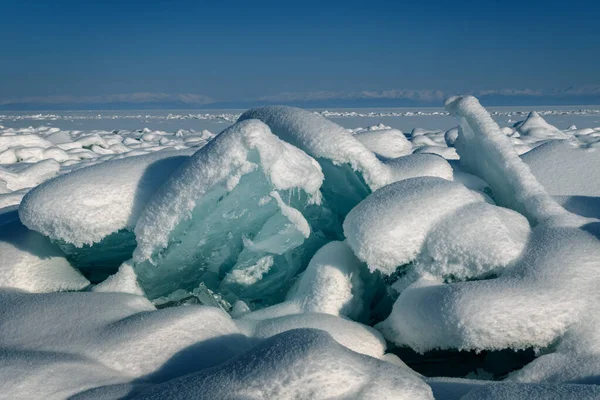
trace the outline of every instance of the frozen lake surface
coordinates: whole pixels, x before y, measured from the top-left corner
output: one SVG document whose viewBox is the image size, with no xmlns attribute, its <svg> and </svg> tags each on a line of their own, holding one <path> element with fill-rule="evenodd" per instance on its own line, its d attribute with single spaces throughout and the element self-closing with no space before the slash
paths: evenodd
<svg viewBox="0 0 600 400">
<path fill-rule="evenodd" d="M 600 106 L 483 108 L 474 97 L 449 98 L 444 108 L 421 108 L 304 110 L 284 106 L 242 110 L 64 111 L 0 113 L 0 395 L 12 399 L 242 399 L 574 399 L 600 399 Z"/>
</svg>

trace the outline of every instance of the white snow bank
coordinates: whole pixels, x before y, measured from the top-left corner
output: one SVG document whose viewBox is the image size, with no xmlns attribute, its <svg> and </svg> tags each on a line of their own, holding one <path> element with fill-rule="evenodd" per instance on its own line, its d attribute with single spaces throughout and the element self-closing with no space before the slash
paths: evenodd
<svg viewBox="0 0 600 400">
<path fill-rule="evenodd" d="M 46 180 L 55 176 L 60 168 L 60 164 L 53 160 L 46 160 L 31 164 L 24 164 L 23 167 L 15 171 L 11 171 L 0 166 L 0 182 L 4 181 L 6 184 L 6 188 L 12 191 L 17 191 L 25 188 L 29 188 L 38 185 Z"/>
<path fill-rule="evenodd" d="M 434 225 L 444 217 L 467 204 L 482 201 L 484 196 L 468 189 L 463 185 L 439 178 L 429 177 L 422 177 L 408 179 L 388 185 L 374 192 L 350 212 L 344 222 L 344 233 L 350 246 L 358 257 L 367 263 L 371 270 L 379 270 L 388 275 L 393 273 L 397 267 L 413 261 L 419 253 L 428 233 Z"/>
<path fill-rule="evenodd" d="M 189 151 L 179 152 L 162 151 L 142 156 L 125 158 L 83 168 L 48 181 L 30 191 L 23 200 L 19 210 L 20 218 L 26 226 L 49 237 L 79 246 L 100 242 L 104 237 L 123 229 L 132 230 L 145 205 L 157 190 L 176 168 L 188 158 Z"/>
<path fill-rule="evenodd" d="M 389 398 L 432 398 L 430 388 L 415 374 L 405 368 L 364 355 L 382 356 L 385 343 L 374 329 L 333 316 L 322 314 L 307 314 L 268 321 L 235 321 L 217 308 L 198 306 L 179 307 L 157 310 L 143 297 L 116 293 L 81 293 L 29 294 L 2 289 L 0 296 L 0 345 L 3 349 L 0 376 L 6 394 L 11 398 L 25 398 L 34 394 L 40 397 L 112 398 L 139 393 L 137 398 L 188 398 L 192 393 L 201 394 L 203 398 L 236 398 L 241 395 L 259 398 L 315 397 L 336 395 L 364 398 L 375 394 Z M 257 337 L 253 338 L 244 335 L 250 328 Z M 322 329 L 297 329 L 312 326 Z M 343 345 L 363 352 L 358 354 Z"/>
<path fill-rule="evenodd" d="M 155 311 L 153 306 L 143 297 L 114 293 L 68 293 L 33 295 L 7 291 L 1 291 L 0 296 L 1 311 L 0 345 L 10 353 L 23 352 L 44 352 L 50 354 L 67 354 L 86 358 L 104 365 L 128 380 L 146 376 L 155 381 L 161 381 L 181 374 L 216 365 L 249 348 L 250 342 L 239 331 L 229 316 L 215 307 L 181 307 Z M 161 369 L 168 360 L 172 362 L 172 368 Z M 181 356 L 180 363 L 175 363 L 174 356 Z M 185 362 L 186 358 L 195 359 L 194 363 Z M 71 377 L 58 377 L 65 380 Z M 181 354 L 185 349 L 188 354 Z"/>
<path fill-rule="evenodd" d="M 490 186 L 493 192 L 495 201 L 500 205 L 516 210 L 526 216 L 533 224 L 557 215 L 563 215 L 567 212 L 551 198 L 534 176 L 527 165 L 523 163 L 513 148 L 510 140 L 502 131 L 486 110 L 481 106 L 476 98 L 471 96 L 453 97 L 446 100 L 446 109 L 460 120 L 460 133 L 455 145 L 460 157 L 461 166 L 467 171 L 484 179 Z"/>
<path fill-rule="evenodd" d="M 449 108 L 460 112 L 461 132 L 457 145 L 463 139 L 461 161 L 466 157 L 481 175 L 487 178 L 496 194 L 501 191 L 502 181 L 514 189 L 501 192 L 505 201 L 523 210 L 540 222 L 533 229 L 523 255 L 497 279 L 449 284 L 441 284 L 439 279 L 421 279 L 401 293 L 389 318 L 378 326 L 387 338 L 399 344 L 409 345 L 418 351 L 453 348 L 466 350 L 543 348 L 554 344 L 547 354 L 514 375 L 514 379 L 531 380 L 553 378 L 591 379 L 598 374 L 596 356 L 597 324 L 588 322 L 600 320 L 596 311 L 598 299 L 596 288 L 600 280 L 600 243 L 598 239 L 598 221 L 564 218 L 567 213 L 548 201 L 549 196 L 503 140 L 506 136 L 490 122 L 490 118 L 473 98 L 451 100 Z M 583 363 L 586 368 L 572 368 Z"/>
<path fill-rule="evenodd" d="M 468 204 L 444 218 L 435 226 L 427 237 L 424 245 L 422 262 L 427 263 L 426 272 L 440 276 L 452 276 L 458 279 L 464 279 L 478 277 L 491 272 L 498 272 L 508 266 L 520 256 L 526 245 L 531 231 L 528 221 L 521 215 L 512 210 L 481 202 Z"/>
<path fill-rule="evenodd" d="M 394 129 L 378 129 L 376 130 L 366 130 L 355 132 L 354 137 L 379 157 L 385 159 L 392 159 L 410 154 L 412 150 L 412 145 L 410 142 L 400 130 Z"/>
<path fill-rule="evenodd" d="M 270 127 L 273 132 L 283 140 L 305 151 L 313 157 L 331 160 L 335 164 L 349 164 L 353 170 L 360 172 L 372 191 L 392 181 L 387 170 L 370 150 L 358 140 L 347 130 L 319 115 L 298 108 L 283 106 L 272 106 L 248 110 L 240 116 L 239 121 L 251 119 L 259 119 Z"/>
<path fill-rule="evenodd" d="M 214 369 L 208 370 L 182 377 L 139 393 L 134 399 L 187 399 L 197 397 L 200 393 L 203 398 L 218 399 L 321 399 L 344 398 L 381 400 L 386 399 L 433 399 L 431 389 L 419 378 L 401 368 L 389 363 L 355 353 L 337 344 L 327 333 L 318 330 L 300 329 L 280 334 L 265 341 L 240 357 L 225 363 Z"/>
<path fill-rule="evenodd" d="M 519 133 L 522 140 L 533 141 L 538 141 L 548 139 L 564 139 L 568 137 L 566 134 L 554 126 L 546 122 L 536 111 L 532 111 L 525 120 L 515 124 L 514 126 Z"/>
<path fill-rule="evenodd" d="M 320 329 L 328 332 L 337 342 L 355 352 L 378 358 L 383 356 L 386 346 L 383 336 L 374 328 L 349 320 L 328 314 L 310 313 L 303 313 L 263 319 L 254 319 L 251 314 L 235 320 L 238 327 L 245 335 L 257 338 L 268 338 L 283 332 L 295 329 L 304 328 Z M 261 316 L 265 316 L 267 312 L 262 312 Z"/>
<path fill-rule="evenodd" d="M 449 180 L 453 180 L 453 170 L 449 163 L 443 158 L 437 155 L 431 154 L 413 154 L 393 159 L 386 160 L 385 163 L 391 171 L 394 181 L 399 181 L 411 178 L 427 176 L 443 178 Z"/>
<path fill-rule="evenodd" d="M 0 135 L 0 152 L 13 148 L 45 148 L 50 147 L 54 144 L 46 140 L 35 134 L 19 134 L 17 135 Z"/>
<path fill-rule="evenodd" d="M 512 400 L 516 399 L 525 400 L 590 400 L 600 398 L 600 387 L 595 385 L 586 385 L 564 384 L 560 385 L 550 384 L 526 384 L 504 383 L 493 383 L 495 384 L 485 385 L 471 391 L 460 400 Z"/>
<path fill-rule="evenodd" d="M 329 243 L 320 249 L 313 257 L 292 294 L 288 294 L 288 300 L 299 302 L 299 308 L 306 312 L 313 312 L 347 316 L 353 319 L 358 319 L 367 304 L 363 304 L 364 287 L 361 277 L 361 271 L 364 275 L 366 267 L 354 254 L 345 242 L 334 241 Z"/>
<path fill-rule="evenodd" d="M 15 215 L 15 219 L 0 226 L 0 287 L 14 288 L 30 292 L 50 292 L 70 290 L 80 290 L 89 285 L 89 281 L 71 266 L 57 246 L 53 245 L 49 240 L 38 233 L 30 230 L 23 226 Z"/>
<path fill-rule="evenodd" d="M 537 147 L 521 156 L 522 160 L 527 164 L 537 179 L 544 187 L 549 194 L 553 195 L 574 196 L 574 195 L 596 197 L 600 196 L 600 158 L 600 149 L 579 144 L 575 141 L 561 140 L 552 140 Z"/>
</svg>

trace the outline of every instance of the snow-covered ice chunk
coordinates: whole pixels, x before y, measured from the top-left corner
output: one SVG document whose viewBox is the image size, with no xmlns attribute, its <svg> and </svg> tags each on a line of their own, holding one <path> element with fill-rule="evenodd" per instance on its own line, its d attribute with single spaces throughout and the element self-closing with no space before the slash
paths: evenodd
<svg viewBox="0 0 600 400">
<path fill-rule="evenodd" d="M 188 399 L 202 394 L 202 398 L 221 399 L 243 398 L 248 399 L 321 399 L 346 398 L 382 400 L 387 399 L 433 399 L 431 390 L 421 379 L 402 368 L 390 363 L 355 353 L 338 344 L 325 332 L 313 329 L 298 329 L 279 334 L 265 341 L 239 357 L 223 364 L 216 368 L 181 377 L 141 392 L 133 399 Z"/>
<path fill-rule="evenodd" d="M 52 143 L 35 134 L 20 134 L 16 135 L 0 135 L 0 153 L 8 149 L 15 148 L 40 148 L 44 149 L 53 145 Z"/>
<path fill-rule="evenodd" d="M 458 128 L 452 128 L 447 131 L 446 131 L 444 135 L 444 139 L 448 147 L 453 147 L 458 137 L 459 132 Z"/>
<path fill-rule="evenodd" d="M 563 215 L 567 212 L 552 199 L 537 180 L 527 165 L 523 163 L 514 149 L 509 138 L 504 135 L 496 123 L 475 97 L 467 96 L 463 97 L 452 97 L 446 100 L 446 109 L 460 120 L 460 131 L 455 147 L 460 157 L 460 164 L 466 171 L 478 176 L 487 182 L 493 192 L 495 202 L 499 205 L 516 210 L 527 217 L 533 224 L 553 216 Z"/>
<path fill-rule="evenodd" d="M 80 169 L 45 182 L 32 190 L 24 197 L 19 210 L 19 215 L 24 224 L 31 229 L 39 232 L 55 241 L 67 255 L 70 261 L 79 268 L 100 278 L 111 273 L 125 260 L 129 259 L 136 245 L 133 229 L 145 205 L 157 189 L 180 164 L 188 158 L 188 152 L 174 152 L 164 151 L 143 156 L 118 159 Z"/>
<path fill-rule="evenodd" d="M 0 226 L 0 287 L 7 287 L 19 289 L 31 292 L 49 292 L 71 290 L 81 290 L 89 285 L 89 281 L 70 265 L 58 247 L 52 244 L 49 240 L 38 233 L 24 227 L 15 215 L 15 219 Z"/>
<path fill-rule="evenodd" d="M 564 139 L 568 137 L 566 134 L 554 126 L 546 122 L 536 111 L 532 111 L 525 120 L 517 123 L 514 126 L 519 133 L 522 140 L 534 141 L 538 141 L 546 139 Z"/>
<path fill-rule="evenodd" d="M 390 182 L 390 178 L 386 170 L 373 153 L 352 135 L 349 131 L 319 115 L 298 108 L 283 106 L 270 106 L 247 111 L 240 116 L 239 120 L 258 119 L 268 125 L 274 133 L 283 140 L 296 146 L 315 158 L 329 160 L 336 165 L 348 164 L 355 171 L 360 173 L 369 187 L 374 190 Z"/>
<path fill-rule="evenodd" d="M 231 126 L 198 151 L 170 177 L 147 205 L 138 222 L 135 231 L 138 245 L 133 255 L 134 267 L 146 295 L 152 299 L 169 294 L 180 288 L 191 292 L 202 282 L 212 291 L 222 293 L 232 305 L 238 299 L 260 302 L 280 292 L 289 280 L 298 273 L 316 250 L 320 240 L 315 238 L 302 212 L 320 201 L 320 187 L 324 177 L 318 163 L 299 149 L 277 138 L 264 123 L 256 120 L 246 120 Z"/>
<path fill-rule="evenodd" d="M 6 188 L 15 191 L 26 188 L 30 188 L 40 184 L 50 178 L 54 177 L 58 172 L 60 168 L 60 164 L 53 160 L 45 160 L 30 164 L 23 163 L 23 167 L 12 171 L 2 167 L 0 167 L 0 182 L 3 181 L 6 183 Z"/>
<path fill-rule="evenodd" d="M 472 203 L 461 208 L 440 221 L 429 234 L 426 240 L 423 251 L 432 264 L 427 267 L 430 273 L 436 272 L 443 276 L 453 276 L 459 279 L 464 279 L 477 277 L 490 272 L 495 272 L 508 266 L 520 256 L 526 246 L 530 232 L 530 227 L 526 218 L 512 210 L 483 203 Z"/>
<path fill-rule="evenodd" d="M 385 159 L 392 159 L 410 154 L 412 150 L 412 145 L 402 132 L 396 129 L 380 129 L 376 130 L 367 130 L 355 132 L 354 137 L 380 158 Z"/>
<path fill-rule="evenodd" d="M 384 162 L 390 169 L 395 181 L 400 181 L 410 178 L 427 176 L 443 178 L 449 180 L 453 180 L 453 170 L 449 163 L 443 158 L 434 154 L 412 154 L 388 160 Z"/>
<path fill-rule="evenodd" d="M 434 225 L 445 216 L 470 203 L 483 201 L 483 195 L 471 191 L 461 184 L 434 177 L 420 177 L 403 180 L 386 186 L 373 193 L 350 212 L 344 222 L 344 232 L 349 245 L 360 259 L 366 262 L 371 270 L 378 270 L 388 275 L 394 273 L 397 267 L 413 261 L 420 252 L 427 235 Z"/>
<path fill-rule="evenodd" d="M 393 285 L 399 292 L 419 277 L 425 275 L 452 281 L 485 277 L 491 274 L 498 274 L 520 257 L 527 243 L 531 229 L 526 218 L 512 210 L 481 202 L 467 205 L 450 214 L 437 223 L 428 235 L 420 254 L 409 273 Z"/>
<path fill-rule="evenodd" d="M 575 380 L 597 376 L 599 363 L 589 361 L 598 358 L 594 343 L 600 335 L 596 324 L 588 322 L 600 320 L 596 310 L 600 260 L 600 246 L 597 221 L 573 218 L 558 206 L 550 206 L 546 201 L 549 197 L 522 162 L 503 146 L 502 138 L 507 137 L 491 124 L 489 117 L 473 98 L 465 100 L 457 100 L 462 133 L 467 132 L 472 135 L 464 144 L 463 150 L 467 156 L 470 151 L 478 154 L 481 170 L 488 168 L 482 175 L 487 177 L 498 193 L 500 181 L 512 185 L 514 190 L 504 192 L 504 199 L 541 222 L 534 226 L 522 256 L 498 278 L 489 280 L 442 284 L 436 279 L 423 278 L 404 290 L 394 305 L 392 313 L 379 327 L 388 339 L 411 347 L 418 351 L 434 349 L 468 349 L 475 350 L 512 348 L 516 349 L 553 347 L 544 355 L 515 375 L 515 379 L 533 380 L 559 375 L 567 369 Z M 574 369 L 573 365 L 583 365 L 587 367 Z M 494 162 L 483 164 L 484 158 Z M 595 349 L 586 352 L 578 349 Z M 455 104 L 449 107 L 456 110 Z"/>
<path fill-rule="evenodd" d="M 359 319 L 362 313 L 368 310 L 368 303 L 365 304 L 369 295 L 364 293 L 366 289 L 364 281 L 368 279 L 366 266 L 356 257 L 348 245 L 344 242 L 333 241 L 321 248 L 313 257 L 292 293 L 288 294 L 288 300 L 299 302 L 300 309 L 306 312 L 314 312 L 348 316 L 353 319 Z"/>
<path fill-rule="evenodd" d="M 188 152 L 179 153 L 166 151 L 138 157 L 130 157 L 106 162 L 77 170 L 50 180 L 30 191 L 21 204 L 19 215 L 25 225 L 55 240 L 60 240 L 79 247 L 100 242 L 107 236 L 124 229 L 132 230 L 145 205 L 157 189 L 182 162 L 187 159 Z"/>
</svg>

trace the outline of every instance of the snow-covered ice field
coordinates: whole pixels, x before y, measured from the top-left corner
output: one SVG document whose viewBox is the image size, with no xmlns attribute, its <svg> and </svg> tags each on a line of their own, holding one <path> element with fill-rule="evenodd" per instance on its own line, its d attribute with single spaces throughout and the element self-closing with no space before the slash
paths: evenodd
<svg viewBox="0 0 600 400">
<path fill-rule="evenodd" d="M 600 399 L 600 156 L 600 106 L 571 107 L 483 108 L 474 97 L 453 97 L 440 109 L 358 109 L 304 110 L 288 107 L 268 107 L 249 110 L 173 111 L 98 111 L 0 112 L 0 398 L 17 399 L 475 399 Z"/>
</svg>

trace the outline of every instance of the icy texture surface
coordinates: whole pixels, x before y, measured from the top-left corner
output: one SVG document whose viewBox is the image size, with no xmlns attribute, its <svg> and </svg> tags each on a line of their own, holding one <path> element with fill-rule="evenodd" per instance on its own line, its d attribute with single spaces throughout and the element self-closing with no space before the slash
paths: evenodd
<svg viewBox="0 0 600 400">
<path fill-rule="evenodd" d="M 360 173 L 369 187 L 374 190 L 392 181 L 386 169 L 371 151 L 355 138 L 350 132 L 338 125 L 320 116 L 298 108 L 282 106 L 273 106 L 249 110 L 239 117 L 240 122 L 247 119 L 259 119 L 269 126 L 273 132 L 283 140 L 296 146 L 305 151 L 314 158 L 330 160 L 335 165 L 348 164 L 355 171 Z"/>
<path fill-rule="evenodd" d="M 256 120 L 248 120 L 233 125 L 196 153 L 172 175 L 146 206 L 135 228 L 135 232 L 138 245 L 133 254 L 134 267 L 142 287 L 150 299 L 168 295 L 178 289 L 191 291 L 201 283 L 223 295 L 230 304 L 239 299 L 258 302 L 274 299 L 284 286 L 300 269 L 305 258 L 317 249 L 299 248 L 311 234 L 308 222 L 300 211 L 321 200 L 319 189 L 324 177 L 317 162 L 298 149 L 274 136 L 266 125 Z"/>
</svg>

